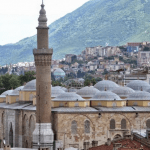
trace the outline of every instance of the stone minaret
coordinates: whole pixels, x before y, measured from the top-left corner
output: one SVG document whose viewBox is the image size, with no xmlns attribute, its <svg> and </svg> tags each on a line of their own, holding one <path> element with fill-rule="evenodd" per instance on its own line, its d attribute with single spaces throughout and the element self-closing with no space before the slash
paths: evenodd
<svg viewBox="0 0 150 150">
<path fill-rule="evenodd" d="M 43 2 L 42 2 L 39 19 L 38 18 L 39 24 L 37 28 L 37 49 L 34 49 L 33 52 L 35 61 L 36 71 L 36 101 L 37 99 L 36 108 L 36 125 L 35 129 L 33 133 L 33 148 L 40 148 L 38 147 L 44 148 L 49 147 L 51 150 L 53 147 L 53 133 L 51 125 L 51 61 L 53 50 L 54 49 L 49 49 L 48 38 L 48 32 L 49 28 L 47 26 L 47 22 L 46 13 Z"/>
</svg>

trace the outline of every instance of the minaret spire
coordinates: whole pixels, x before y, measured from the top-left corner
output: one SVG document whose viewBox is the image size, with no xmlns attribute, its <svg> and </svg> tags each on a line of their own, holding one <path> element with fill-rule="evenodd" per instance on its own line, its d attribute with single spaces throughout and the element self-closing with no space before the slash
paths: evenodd
<svg viewBox="0 0 150 150">
<path fill-rule="evenodd" d="M 44 8 L 45 4 L 44 6 L 43 0 L 42 0 L 41 9 L 39 13 L 40 13 L 38 20 L 39 22 L 39 26 L 37 27 L 47 27 L 47 21 L 46 12 Z"/>
</svg>

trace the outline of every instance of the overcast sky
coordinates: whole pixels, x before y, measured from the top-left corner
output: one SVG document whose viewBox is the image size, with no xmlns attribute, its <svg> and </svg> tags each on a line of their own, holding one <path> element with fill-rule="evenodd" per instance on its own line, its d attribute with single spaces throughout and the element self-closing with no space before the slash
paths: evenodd
<svg viewBox="0 0 150 150">
<path fill-rule="evenodd" d="M 0 45 L 2 45 L 10 43 L 14 43 L 26 37 L 28 37 L 36 34 L 36 30 L 35 28 L 38 24 L 37 20 L 39 15 L 40 6 L 42 2 L 42 0 L 0 0 Z M 81 6 L 89 0 L 44 0 L 45 7 L 47 14 L 48 21 L 48 25 L 61 17 L 62 17 L 68 13 L 69 13 Z"/>
</svg>

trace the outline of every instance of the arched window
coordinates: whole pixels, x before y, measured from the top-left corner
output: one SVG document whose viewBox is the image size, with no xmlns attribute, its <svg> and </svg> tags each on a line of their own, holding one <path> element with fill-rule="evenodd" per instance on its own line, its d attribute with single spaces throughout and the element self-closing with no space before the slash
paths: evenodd
<svg viewBox="0 0 150 150">
<path fill-rule="evenodd" d="M 72 121 L 71 128 L 72 135 L 73 134 L 77 134 L 77 123 L 74 119 L 74 121 Z"/>
<path fill-rule="evenodd" d="M 150 120 L 149 118 L 146 122 L 146 127 L 149 128 L 150 128 Z"/>
<path fill-rule="evenodd" d="M 1 122 L 4 126 L 4 111 L 2 114 Z"/>
<path fill-rule="evenodd" d="M 29 124 L 29 120 L 27 116 L 28 115 L 24 115 L 23 124 L 23 135 L 28 135 Z"/>
<path fill-rule="evenodd" d="M 121 129 L 126 129 L 126 121 L 127 120 L 123 119 L 121 121 Z"/>
<path fill-rule="evenodd" d="M 114 136 L 113 140 L 117 140 L 117 139 L 121 138 L 121 135 L 118 134 Z"/>
<path fill-rule="evenodd" d="M 10 124 L 9 137 L 9 143 L 12 148 L 13 146 L 13 130 L 12 123 Z"/>
<path fill-rule="evenodd" d="M 33 116 L 31 115 L 29 123 L 29 126 L 30 130 L 29 128 L 30 134 L 32 137 L 32 134 L 35 128 L 35 121 Z"/>
<path fill-rule="evenodd" d="M 110 124 L 110 129 L 115 129 L 115 120 L 113 119 L 111 119 Z"/>
<path fill-rule="evenodd" d="M 85 122 L 84 129 L 85 127 L 84 131 L 85 129 L 85 133 L 90 133 L 90 121 L 86 120 Z"/>
</svg>

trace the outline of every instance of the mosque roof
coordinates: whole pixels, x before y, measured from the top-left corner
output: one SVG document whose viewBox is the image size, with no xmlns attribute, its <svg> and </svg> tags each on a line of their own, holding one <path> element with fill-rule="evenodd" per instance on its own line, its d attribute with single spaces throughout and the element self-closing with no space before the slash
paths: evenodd
<svg viewBox="0 0 150 150">
<path fill-rule="evenodd" d="M 144 90 L 145 91 L 150 88 L 150 86 L 147 82 L 140 80 L 133 80 L 135 81 L 131 81 L 131 82 L 127 84 L 127 87 L 133 88 L 132 89 L 137 91 Z"/>
<path fill-rule="evenodd" d="M 66 93 L 68 91 L 67 88 L 60 86 L 54 86 L 57 87 L 65 91 Z"/>
<path fill-rule="evenodd" d="M 77 91 L 77 94 L 81 96 L 82 97 L 93 97 L 98 91 L 99 93 L 99 90 L 93 87 L 89 87 L 88 86 L 84 87 Z"/>
<path fill-rule="evenodd" d="M 21 86 L 19 87 L 14 90 L 9 94 L 7 95 L 19 95 L 19 91 L 23 89 L 24 87 L 25 86 Z"/>
<path fill-rule="evenodd" d="M 109 80 L 102 80 L 104 81 L 100 81 L 94 85 L 94 87 L 101 91 L 106 91 L 104 90 L 110 91 L 114 90 L 116 87 L 120 87 L 114 82 Z"/>
<path fill-rule="evenodd" d="M 150 93 L 145 91 L 135 91 L 135 92 L 129 95 L 126 99 L 127 100 L 150 100 Z"/>
<path fill-rule="evenodd" d="M 23 91 L 36 91 L 36 79 L 35 79 L 31 81 L 26 84 L 22 90 Z"/>
<path fill-rule="evenodd" d="M 62 112 L 67 113 L 81 112 L 87 112 L 85 113 L 89 112 L 91 113 L 94 112 L 98 112 L 95 108 L 89 107 L 71 107 L 73 108 L 69 107 L 71 108 L 67 107 L 60 107 L 56 108 L 52 108 L 52 112 L 59 112 L 64 113 Z"/>
<path fill-rule="evenodd" d="M 6 97 L 6 95 L 8 95 L 14 91 L 12 90 L 8 90 L 4 92 L 0 95 L 0 97 Z"/>
<path fill-rule="evenodd" d="M 68 92 L 75 92 L 75 93 L 79 90 L 75 88 L 70 88 L 69 87 Z"/>
<path fill-rule="evenodd" d="M 61 94 L 65 93 L 65 91 L 59 87 L 51 87 L 51 97 L 56 97 Z"/>
<path fill-rule="evenodd" d="M 118 95 L 110 91 L 100 91 L 96 93 L 90 100 L 98 100 L 96 101 L 102 100 L 111 101 L 118 100 L 122 100 Z"/>
<path fill-rule="evenodd" d="M 150 112 L 150 107 L 146 107 L 132 106 L 127 106 L 123 107 L 95 107 L 95 109 L 99 110 L 97 111 L 106 112 Z"/>
<path fill-rule="evenodd" d="M 52 100 L 55 101 L 84 101 L 84 99 L 79 95 L 75 93 L 69 92 L 70 93 L 67 92 L 65 93 L 61 93 L 63 94 L 59 95 L 54 99 Z"/>
<path fill-rule="evenodd" d="M 111 91 L 121 97 L 126 97 L 130 95 L 131 93 L 136 92 L 134 90 L 128 87 L 117 87 L 113 90 Z"/>
</svg>

